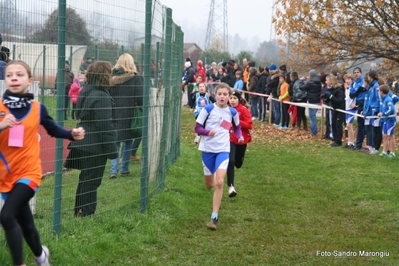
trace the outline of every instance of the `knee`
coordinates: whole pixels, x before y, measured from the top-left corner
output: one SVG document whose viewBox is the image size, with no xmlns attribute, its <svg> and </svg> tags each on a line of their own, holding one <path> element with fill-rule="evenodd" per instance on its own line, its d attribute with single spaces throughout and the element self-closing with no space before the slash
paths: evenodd
<svg viewBox="0 0 399 266">
<path fill-rule="evenodd" d="M 12 229 L 14 224 L 15 224 L 15 219 L 11 213 L 4 211 L 4 209 L 3 209 L 0 214 L 0 221 L 2 226 L 5 230 Z"/>
</svg>

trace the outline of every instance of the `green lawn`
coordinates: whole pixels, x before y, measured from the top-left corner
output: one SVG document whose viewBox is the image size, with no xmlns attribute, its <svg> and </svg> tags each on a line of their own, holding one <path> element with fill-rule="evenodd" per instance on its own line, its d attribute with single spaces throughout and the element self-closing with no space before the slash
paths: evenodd
<svg viewBox="0 0 399 266">
<path fill-rule="evenodd" d="M 194 138 L 193 128 L 194 120 L 187 109 L 183 109 L 181 156 L 168 172 L 164 191 L 153 196 L 146 214 L 138 214 L 136 205 L 112 209 L 119 197 L 113 195 L 112 200 L 100 202 L 99 207 L 111 210 L 91 218 L 75 219 L 69 212 L 63 220 L 61 236 L 56 237 L 46 234 L 42 237 L 44 243 L 50 247 L 52 265 L 399 265 L 399 247 L 397 243 L 399 227 L 398 159 L 392 160 L 340 148 L 328 148 L 328 142 L 313 138 L 304 132 L 292 130 L 280 131 L 264 123 L 255 122 L 254 141 L 249 145 L 243 168 L 236 171 L 236 188 L 239 196 L 232 199 L 228 198 L 226 186 L 219 217 L 218 231 L 211 231 L 206 228 L 212 209 L 212 192 L 205 189 L 200 153 L 192 142 Z M 124 183 L 111 183 L 107 178 L 99 189 L 104 191 L 110 185 L 114 194 L 122 193 L 125 198 Z M 10 265 L 10 256 L 2 239 L 3 247 L 0 251 L 0 265 Z M 26 246 L 26 262 L 34 262 L 33 257 Z M 43 218 L 39 215 L 36 219 L 40 232 Z M 76 188 L 72 183 L 71 190 Z"/>
</svg>

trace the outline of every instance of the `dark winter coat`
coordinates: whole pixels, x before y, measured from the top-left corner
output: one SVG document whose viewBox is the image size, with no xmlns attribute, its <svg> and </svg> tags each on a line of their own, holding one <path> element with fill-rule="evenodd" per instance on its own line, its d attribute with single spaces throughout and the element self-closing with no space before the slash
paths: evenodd
<svg viewBox="0 0 399 266">
<path fill-rule="evenodd" d="M 317 76 L 313 76 L 309 81 L 305 82 L 300 86 L 300 90 L 306 91 L 307 93 L 307 98 L 309 103 L 314 104 L 320 104 L 321 88 L 321 82 L 319 77 Z"/>
<path fill-rule="evenodd" d="M 124 73 L 124 69 L 119 69 L 116 74 L 112 78 L 112 86 L 110 89 L 110 93 L 113 98 L 115 105 L 115 112 L 114 121 L 115 129 L 117 133 L 117 140 L 118 142 L 129 140 L 135 138 L 132 134 L 130 129 L 133 115 L 134 114 L 135 106 L 139 107 L 143 107 L 143 77 L 138 75 L 134 73 Z"/>
<path fill-rule="evenodd" d="M 273 98 L 277 98 L 280 96 L 278 92 L 279 80 L 279 75 L 278 70 L 274 70 L 276 71 L 270 71 L 270 76 L 271 76 L 269 81 L 267 84 L 266 93 L 273 96 L 271 97 Z"/>
<path fill-rule="evenodd" d="M 335 109 L 340 109 L 345 110 L 345 94 L 343 86 L 337 86 L 339 87 L 333 88 L 330 90 L 331 94 L 331 97 L 325 102 L 330 102 L 332 107 Z"/>
<path fill-rule="evenodd" d="M 97 155 L 104 154 L 110 159 L 117 158 L 116 143 L 116 133 L 112 122 L 114 102 L 108 90 L 104 88 L 100 88 L 94 85 L 88 84 L 84 86 L 84 87 L 78 97 L 76 108 L 76 113 L 80 121 L 76 127 L 83 127 L 85 131 L 85 137 L 83 140 L 71 142 L 70 148 L 75 148 L 90 154 Z"/>
<path fill-rule="evenodd" d="M 266 87 L 268 75 L 264 72 L 263 72 L 259 75 L 259 79 L 258 80 L 256 92 L 258 93 L 262 93 L 262 94 L 266 92 Z"/>
<path fill-rule="evenodd" d="M 249 92 L 253 92 L 256 93 L 256 90 L 258 82 L 258 76 L 256 75 L 251 75 L 253 76 L 250 75 L 249 79 L 248 90 Z M 249 96 L 250 99 L 256 98 L 259 96 L 251 94 Z"/>
</svg>

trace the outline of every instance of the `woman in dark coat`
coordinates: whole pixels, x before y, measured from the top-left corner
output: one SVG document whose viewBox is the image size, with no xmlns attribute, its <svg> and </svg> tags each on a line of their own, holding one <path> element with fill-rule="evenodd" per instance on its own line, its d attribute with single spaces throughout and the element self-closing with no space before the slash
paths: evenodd
<svg viewBox="0 0 399 266">
<path fill-rule="evenodd" d="M 77 106 L 77 116 L 80 120 L 78 127 L 83 127 L 86 133 L 85 137 L 82 141 L 72 142 L 68 148 L 71 149 L 65 165 L 68 168 L 73 168 L 81 170 L 76 194 L 75 205 L 75 216 L 85 216 L 94 214 L 96 209 L 97 201 L 97 189 L 101 184 L 107 160 L 117 158 L 116 143 L 115 145 L 116 137 L 112 121 L 113 117 L 113 100 L 109 92 L 109 88 L 111 77 L 111 66 L 109 62 L 99 61 L 90 65 L 87 70 L 85 83 L 81 92 L 78 97 Z"/>
<path fill-rule="evenodd" d="M 126 176 L 130 174 L 129 169 L 129 165 L 132 148 L 132 138 L 139 137 L 132 134 L 130 129 L 135 107 L 143 107 L 143 78 L 137 72 L 133 57 L 129 54 L 125 53 L 120 56 L 116 64 L 111 82 L 112 86 L 110 90 L 110 93 L 115 102 L 115 115 L 114 122 L 117 133 L 117 140 L 116 145 L 119 157 L 120 144 L 123 143 L 121 166 L 121 176 Z M 111 161 L 110 177 L 111 179 L 116 178 L 118 171 L 118 158 Z"/>
</svg>

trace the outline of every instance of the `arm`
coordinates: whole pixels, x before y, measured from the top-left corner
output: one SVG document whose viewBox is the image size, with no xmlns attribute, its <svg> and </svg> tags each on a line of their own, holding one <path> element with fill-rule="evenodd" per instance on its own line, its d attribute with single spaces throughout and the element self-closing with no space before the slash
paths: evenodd
<svg viewBox="0 0 399 266">
<path fill-rule="evenodd" d="M 75 140 L 74 139 L 72 135 L 72 130 L 68 130 L 56 124 L 52 117 L 48 114 L 48 112 L 46 108 L 43 104 L 40 104 L 40 123 L 46 130 L 49 135 L 53 137 L 66 139 L 73 140 Z"/>
<path fill-rule="evenodd" d="M 251 114 L 247 108 L 245 107 L 241 110 L 240 117 L 240 124 L 241 128 L 251 129 L 253 128 L 253 124 Z"/>
<path fill-rule="evenodd" d="M 203 125 L 197 122 L 194 129 L 195 131 L 198 135 L 208 136 L 210 135 L 210 131 L 212 130 L 208 130 L 203 127 Z"/>
</svg>

